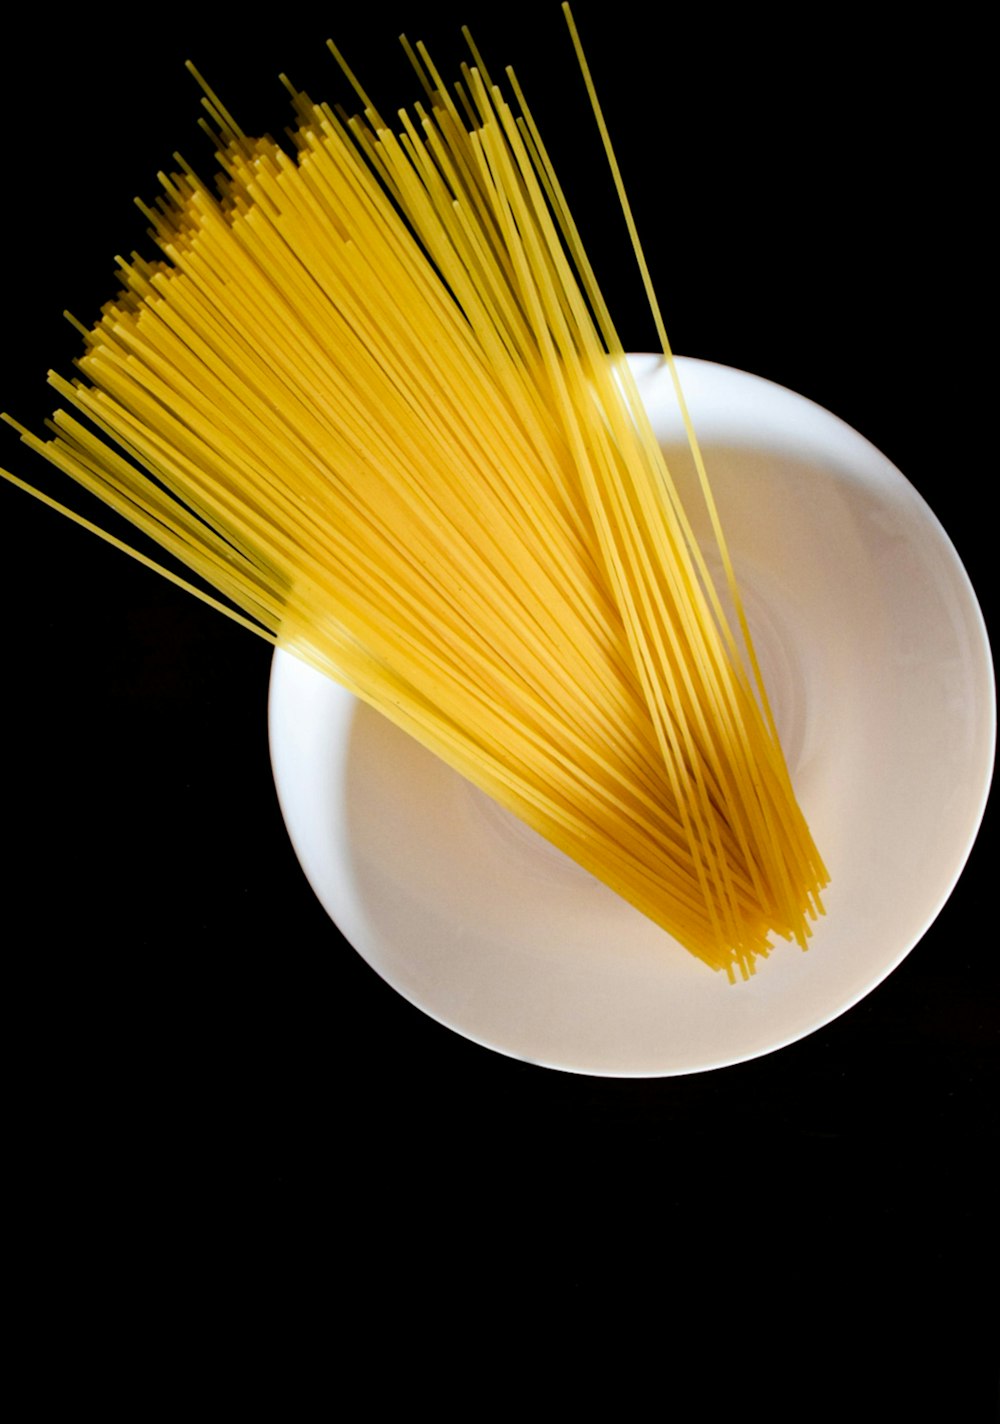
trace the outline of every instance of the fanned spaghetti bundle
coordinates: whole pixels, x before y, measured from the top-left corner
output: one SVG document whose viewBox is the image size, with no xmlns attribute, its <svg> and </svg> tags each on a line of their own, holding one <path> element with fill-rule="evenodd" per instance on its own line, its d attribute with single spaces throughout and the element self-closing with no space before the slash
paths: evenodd
<svg viewBox="0 0 1000 1424">
<path fill-rule="evenodd" d="M 294 154 L 244 135 L 210 90 L 205 93 L 226 178 L 215 195 L 189 170 L 161 179 L 165 194 L 147 214 L 163 258 L 120 262 L 124 290 L 86 337 L 78 381 L 50 380 L 73 410 L 54 414 L 52 439 L 22 438 L 232 600 L 240 622 L 305 658 L 395 721 L 613 888 L 714 968 L 746 976 L 774 933 L 805 944 L 826 876 L 795 800 L 751 651 L 732 632 L 666 468 L 540 137 L 512 74 L 519 116 L 476 59 L 451 97 L 422 45 L 409 52 L 428 96 L 393 129 L 363 96 L 365 117 L 347 118 L 291 89 L 298 120 Z"/>
</svg>

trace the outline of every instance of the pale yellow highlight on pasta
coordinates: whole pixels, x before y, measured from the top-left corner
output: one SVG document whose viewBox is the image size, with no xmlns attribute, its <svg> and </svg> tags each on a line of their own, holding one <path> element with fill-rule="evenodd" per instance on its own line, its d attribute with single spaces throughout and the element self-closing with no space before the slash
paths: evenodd
<svg viewBox="0 0 1000 1424">
<path fill-rule="evenodd" d="M 22 438 L 244 610 L 230 616 L 305 659 L 380 710 L 590 870 L 715 969 L 746 977 L 775 934 L 806 943 L 827 876 L 796 803 L 766 703 L 746 673 L 757 668 L 746 628 L 729 630 L 534 120 L 511 74 L 519 115 L 490 81 L 472 44 L 456 105 L 423 45 L 406 46 L 426 101 L 387 127 L 332 44 L 366 111 L 346 123 L 287 84 L 300 122 L 292 158 L 270 142 L 249 140 L 203 83 L 228 181 L 219 199 L 189 170 L 161 179 L 165 197 L 146 211 L 164 258 L 119 262 L 124 289 L 87 337 L 77 382 L 51 378 L 59 394 L 97 427 L 58 411 L 49 442 Z M 215 607 L 218 601 L 168 572 Z"/>
</svg>

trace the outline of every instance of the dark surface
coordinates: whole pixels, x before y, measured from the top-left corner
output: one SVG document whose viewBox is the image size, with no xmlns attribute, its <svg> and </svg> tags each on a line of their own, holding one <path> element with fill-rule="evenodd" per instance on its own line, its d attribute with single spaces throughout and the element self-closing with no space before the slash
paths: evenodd
<svg viewBox="0 0 1000 1424">
<path fill-rule="evenodd" d="M 444 1255 L 463 1262 L 465 1286 L 522 1283 L 603 1303 L 628 1296 L 645 1272 L 687 1280 L 707 1249 L 769 1271 L 802 1291 L 842 1273 L 861 1296 L 900 1280 L 954 1314 L 967 1343 L 928 1371 L 923 1385 L 960 1405 L 952 1419 L 988 1417 L 994 1371 L 972 1282 L 995 1262 L 995 1176 L 986 1158 L 996 1130 L 995 816 L 988 820 L 957 891 L 921 944 L 877 992 L 829 1027 L 765 1060 L 687 1079 L 624 1083 L 562 1075 L 503 1059 L 431 1022 L 384 986 L 342 941 L 310 893 L 286 839 L 271 782 L 265 733 L 269 648 L 6 487 L 0 490 L 10 631 L 4 704 L 6 864 L 17 1175 L 28 1201 L 59 1222 L 60 1249 L 71 1255 L 98 1225 L 114 1262 L 133 1238 L 169 1255 L 203 1236 L 234 1247 L 245 1231 L 272 1265 L 306 1242 L 325 1252 L 340 1232 L 385 1245 L 407 1279 Z M 975 179 L 976 85 L 967 73 L 957 107 L 929 105 L 926 78 L 958 63 L 959 37 L 909 33 L 905 50 L 848 27 L 797 37 L 791 55 L 766 28 L 672 34 L 668 47 L 612 27 L 605 6 L 577 10 L 676 350 L 753 371 L 807 394 L 854 425 L 905 471 L 949 530 L 991 620 L 993 615 L 993 404 L 978 353 L 977 320 L 987 287 L 985 217 Z M 386 109 L 415 97 L 394 34 L 426 37 L 446 69 L 461 56 L 456 27 L 466 19 L 497 70 L 511 60 L 533 98 L 628 348 L 655 344 L 557 6 L 480 21 L 473 6 L 438 5 L 423 28 L 419 6 L 369 24 L 302 9 L 234 42 L 217 27 L 65 21 L 54 40 L 34 18 L 7 52 L 4 266 L 6 333 L 2 407 L 36 428 L 52 406 L 43 379 L 49 364 L 68 373 L 77 344 L 61 309 L 89 321 L 114 289 L 112 254 L 145 243 L 132 195 L 150 196 L 175 147 L 208 173 L 212 161 L 196 128 L 197 91 L 181 65 L 192 56 L 250 132 L 287 123 L 281 68 L 317 97 L 340 91 L 322 42 L 333 31 Z M 48 479 L 10 432 L 0 462 L 28 479 Z"/>
</svg>

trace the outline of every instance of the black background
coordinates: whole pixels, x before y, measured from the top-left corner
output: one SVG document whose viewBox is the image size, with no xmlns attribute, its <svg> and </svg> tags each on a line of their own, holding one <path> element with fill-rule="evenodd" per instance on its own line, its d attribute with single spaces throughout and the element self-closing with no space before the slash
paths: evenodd
<svg viewBox="0 0 1000 1424">
<path fill-rule="evenodd" d="M 686 1079 L 620 1083 L 559 1074 L 501 1058 L 431 1022 L 388 989 L 342 941 L 310 893 L 285 836 L 271 781 L 265 732 L 269 648 L 8 488 L 0 489 L 8 636 L 4 705 L 7 944 L 15 1176 L 71 1293 L 98 1267 L 137 1289 L 177 1282 L 178 1260 L 223 1288 L 248 1271 L 338 1260 L 353 1290 L 372 1289 L 341 1254 L 361 1244 L 390 1295 L 443 1272 L 470 1299 L 478 1288 L 584 1300 L 600 1317 L 666 1278 L 676 1305 L 695 1278 L 717 1281 L 720 1319 L 765 1276 L 798 1301 L 849 1287 L 854 1305 L 909 1282 L 932 1329 L 944 1314 L 965 1330 L 964 1346 L 924 1364 L 920 1388 L 973 1419 L 988 1409 L 995 1372 L 973 1283 L 994 1259 L 996 978 L 991 816 L 950 904 L 904 964 L 862 1004 L 807 1040 L 756 1062 Z M 872 439 L 922 492 L 953 538 L 991 621 L 995 398 L 985 363 L 989 274 L 975 41 L 958 22 L 888 35 L 849 13 L 779 24 L 761 16 L 681 22 L 671 12 L 579 4 L 577 13 L 676 351 L 757 372 L 819 401 Z M 481 15 L 472 3 L 341 15 L 298 6 L 259 25 L 233 18 L 71 17 L 50 30 L 44 15 L 25 15 L 4 56 L 3 408 L 37 429 L 51 407 L 46 368 L 69 372 L 78 344 L 62 308 L 89 322 L 114 290 L 113 254 L 148 245 L 132 196 L 150 197 L 175 148 L 207 174 L 213 166 L 184 59 L 193 58 L 249 132 L 281 130 L 289 120 L 279 70 L 318 97 L 348 97 L 322 42 L 332 32 L 386 111 L 417 96 L 395 34 L 427 39 L 446 73 L 463 57 L 457 27 L 467 20 L 494 69 L 513 61 L 534 104 L 628 349 L 656 344 L 557 4 Z M 50 488 L 49 476 L 9 432 L 0 464 Z"/>
</svg>

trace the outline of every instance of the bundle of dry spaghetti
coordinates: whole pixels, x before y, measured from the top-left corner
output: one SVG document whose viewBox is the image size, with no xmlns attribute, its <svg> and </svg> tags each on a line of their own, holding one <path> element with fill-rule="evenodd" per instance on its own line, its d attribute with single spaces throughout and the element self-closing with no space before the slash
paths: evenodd
<svg viewBox="0 0 1000 1424">
<path fill-rule="evenodd" d="M 246 137 L 209 89 L 205 98 L 225 175 L 214 193 L 189 170 L 161 180 L 165 193 L 148 213 L 162 258 L 120 262 L 124 290 L 86 337 L 78 380 L 50 379 L 72 410 L 55 413 L 50 441 L 22 438 L 220 591 L 245 625 L 305 658 L 399 724 L 716 968 L 745 976 L 776 934 L 805 944 L 826 876 L 794 797 L 751 654 L 730 629 L 647 419 L 538 132 L 512 75 L 519 115 L 475 58 L 451 96 L 422 46 L 410 53 L 428 97 L 391 127 L 362 95 L 365 116 L 347 119 L 295 92 L 295 153 Z"/>
</svg>

